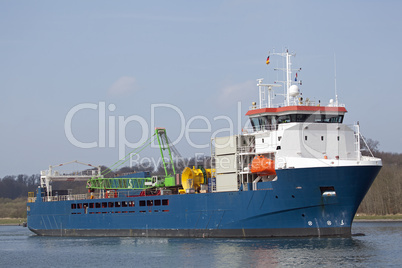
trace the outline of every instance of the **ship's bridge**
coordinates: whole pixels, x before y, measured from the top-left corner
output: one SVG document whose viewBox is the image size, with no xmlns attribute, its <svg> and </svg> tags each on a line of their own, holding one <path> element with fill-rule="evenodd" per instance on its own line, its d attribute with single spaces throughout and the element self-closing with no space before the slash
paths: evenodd
<svg viewBox="0 0 402 268">
<path fill-rule="evenodd" d="M 295 55 L 287 52 L 283 53 L 272 53 L 286 58 L 286 69 L 276 68 L 285 71 L 286 81 L 276 81 L 272 84 L 263 84 L 263 78 L 256 79 L 259 90 L 259 103 L 253 102 L 246 115 L 250 118 L 251 128 L 243 128 L 241 135 L 214 138 L 211 142 L 213 144 L 214 168 L 216 172 L 216 192 L 235 191 L 241 189 L 257 189 L 258 182 L 278 181 L 276 171 L 288 169 L 347 166 L 368 165 L 381 165 L 381 160 L 372 157 L 363 156 L 360 150 L 360 143 L 361 137 L 358 124 L 350 126 L 343 123 L 344 117 L 347 111 L 344 105 L 339 103 L 335 84 L 335 99 L 330 99 L 328 105 L 322 105 L 320 100 L 316 102 L 307 98 L 303 99 L 298 85 L 303 85 L 296 75 L 301 69 L 292 69 L 290 57 Z M 278 96 L 283 97 L 283 102 L 273 102 Z M 283 93 L 273 91 L 280 87 L 284 86 Z M 292 71 L 296 71 L 295 80 L 292 79 Z"/>
<path fill-rule="evenodd" d="M 277 130 L 278 124 L 289 123 L 342 123 L 347 110 L 343 107 L 315 106 L 300 106 L 289 106 L 274 108 L 257 108 L 249 110 L 246 114 L 250 118 L 250 122 L 254 131 L 267 130 Z"/>
</svg>

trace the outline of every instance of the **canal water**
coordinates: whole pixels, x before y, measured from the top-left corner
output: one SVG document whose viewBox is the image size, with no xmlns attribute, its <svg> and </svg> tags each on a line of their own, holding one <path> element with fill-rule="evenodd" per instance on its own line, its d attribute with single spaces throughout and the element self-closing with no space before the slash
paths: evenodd
<svg viewBox="0 0 402 268">
<path fill-rule="evenodd" d="M 0 226 L 0 267 L 150 267 L 290 267 L 402 267 L 402 221 L 392 221 L 390 222 L 354 222 L 352 232 L 360 235 L 349 238 L 292 238 L 258 239 L 218 239 L 154 238 L 74 237 L 38 237 L 25 228 L 18 226 Z"/>
</svg>

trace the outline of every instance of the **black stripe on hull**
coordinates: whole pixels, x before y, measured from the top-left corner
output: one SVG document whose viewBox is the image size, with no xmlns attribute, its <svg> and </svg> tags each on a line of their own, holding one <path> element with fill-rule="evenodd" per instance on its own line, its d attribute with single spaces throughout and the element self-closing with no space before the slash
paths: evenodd
<svg viewBox="0 0 402 268">
<path fill-rule="evenodd" d="M 173 237 L 214 238 L 258 238 L 281 237 L 351 237 L 351 227 L 332 227 L 330 228 L 303 228 L 281 229 L 217 229 L 213 230 L 187 229 L 113 229 L 43 229 L 39 230 L 30 228 L 31 231 L 40 236 L 55 236 L 98 237 Z"/>
</svg>

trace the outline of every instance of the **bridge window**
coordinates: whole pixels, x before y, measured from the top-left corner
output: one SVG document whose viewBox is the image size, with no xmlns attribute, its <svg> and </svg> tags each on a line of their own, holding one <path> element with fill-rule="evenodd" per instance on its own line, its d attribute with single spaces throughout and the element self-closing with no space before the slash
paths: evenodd
<svg viewBox="0 0 402 268">
<path fill-rule="evenodd" d="M 169 200 L 167 199 L 163 199 L 162 201 L 162 205 L 167 206 L 165 205 L 169 205 Z"/>
<path fill-rule="evenodd" d="M 322 123 L 342 123 L 343 121 L 344 116 L 342 115 L 317 114 L 289 114 L 291 115 L 286 115 L 276 116 L 276 120 L 278 124 L 295 122 L 303 122 Z"/>
<path fill-rule="evenodd" d="M 325 115 L 324 119 L 323 120 L 324 122 L 329 123 L 342 123 L 343 121 L 343 117 L 345 116 L 341 115 Z"/>
<path fill-rule="evenodd" d="M 250 118 L 250 120 L 254 130 L 261 130 L 261 127 L 262 123 L 259 118 Z"/>
<path fill-rule="evenodd" d="M 139 206 L 145 206 L 146 202 L 145 204 L 145 200 L 140 200 L 139 202 Z"/>
<path fill-rule="evenodd" d="M 277 116 L 277 120 L 278 124 L 284 123 L 288 123 L 293 122 L 290 120 L 295 119 L 295 117 L 294 115 L 292 119 L 290 115 L 283 115 L 278 117 Z"/>
<path fill-rule="evenodd" d="M 258 131 L 260 130 L 269 129 L 270 124 L 267 116 L 259 116 L 261 117 L 256 117 L 250 118 L 251 124 L 252 125 L 254 130 Z"/>
<path fill-rule="evenodd" d="M 161 200 L 154 200 L 154 205 L 156 206 L 160 206 L 161 204 Z"/>
</svg>

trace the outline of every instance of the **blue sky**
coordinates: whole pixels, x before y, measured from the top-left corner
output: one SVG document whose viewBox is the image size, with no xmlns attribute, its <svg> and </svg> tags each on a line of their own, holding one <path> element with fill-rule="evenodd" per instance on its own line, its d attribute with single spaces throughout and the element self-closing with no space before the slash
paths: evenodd
<svg viewBox="0 0 402 268">
<path fill-rule="evenodd" d="M 265 77 L 265 83 L 276 79 L 269 68 L 277 66 L 274 57 L 267 68 L 265 61 L 268 51 L 288 49 L 297 53 L 294 64 L 303 69 L 299 76 L 303 81 L 302 91 L 304 96 L 327 103 L 334 95 L 334 53 L 336 57 L 337 86 L 340 102 L 345 103 L 348 111 L 346 123 L 359 121 L 364 136 L 380 142 L 380 150 L 402 153 L 401 119 L 402 113 L 397 111 L 402 95 L 399 85 L 400 62 L 402 58 L 401 41 L 402 20 L 400 14 L 402 2 L 398 1 L 0 1 L 0 127 L 0 177 L 11 174 L 33 174 L 54 164 L 75 160 L 96 164 L 112 165 L 119 157 L 119 146 L 123 136 L 131 143 L 139 142 L 149 130 L 153 106 L 155 126 L 165 127 L 172 140 L 178 139 L 183 131 L 182 116 L 186 127 L 205 129 L 200 133 L 186 133 L 176 146 L 183 156 L 192 157 L 196 152 L 209 153 L 208 143 L 212 132 L 229 127 L 230 123 L 224 118 L 231 118 L 236 133 L 246 121 L 245 114 L 252 101 L 258 101 L 257 78 Z M 66 137 L 65 124 L 68 112 L 79 104 L 96 105 L 96 109 L 82 109 L 71 118 L 72 132 L 77 140 L 88 143 L 97 142 L 98 146 L 86 149 L 77 147 Z M 103 102 L 105 106 L 105 137 L 104 147 L 99 137 L 99 110 Z M 157 149 L 147 149 L 140 153 L 145 157 L 158 156 Z M 146 132 L 141 124 L 144 119 L 149 124 Z M 124 121 L 130 119 L 123 129 L 119 117 Z M 197 149 L 192 144 L 201 145 Z"/>
</svg>

